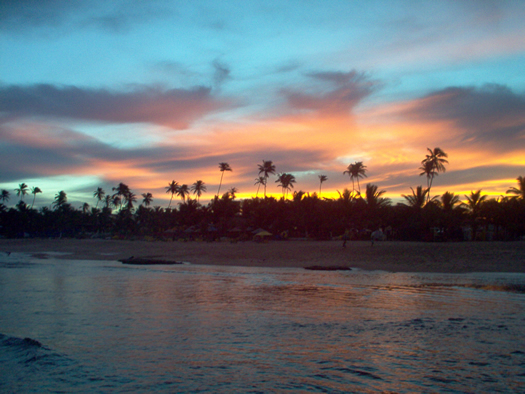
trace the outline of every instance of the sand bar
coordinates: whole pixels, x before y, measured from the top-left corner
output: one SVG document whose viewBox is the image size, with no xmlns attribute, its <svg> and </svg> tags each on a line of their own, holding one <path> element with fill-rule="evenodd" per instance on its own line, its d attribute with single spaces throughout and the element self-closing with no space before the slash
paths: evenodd
<svg viewBox="0 0 525 394">
<path fill-rule="evenodd" d="M 0 252 L 26 252 L 41 258 L 101 260 L 118 260 L 132 256 L 144 258 L 160 258 L 168 260 L 189 262 L 195 264 L 276 267 L 304 267 L 314 265 L 328 266 L 332 265 L 352 267 L 370 270 L 383 270 L 393 272 L 448 272 L 453 273 L 476 272 L 516 272 L 525 273 L 525 242 L 471 242 L 449 243 L 395 242 L 378 242 L 372 247 L 370 242 L 359 241 L 348 242 L 345 249 L 340 241 L 271 241 L 266 243 L 244 242 L 233 243 L 227 242 L 162 242 L 86 239 L 0 239 Z"/>
</svg>

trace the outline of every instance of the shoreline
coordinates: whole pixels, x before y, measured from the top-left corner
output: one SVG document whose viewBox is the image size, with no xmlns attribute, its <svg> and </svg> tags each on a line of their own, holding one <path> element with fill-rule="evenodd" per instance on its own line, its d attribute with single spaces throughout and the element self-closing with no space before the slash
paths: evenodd
<svg viewBox="0 0 525 394">
<path fill-rule="evenodd" d="M 132 257 L 163 259 L 169 261 L 181 261 L 196 264 L 265 267 L 275 267 L 340 266 L 370 270 L 379 270 L 393 272 L 425 272 L 448 273 L 492 272 L 525 273 L 525 241 L 507 242 L 480 242 L 434 243 L 393 241 L 377 242 L 372 246 L 368 241 L 350 241 L 343 249 L 341 241 L 271 241 L 267 243 L 256 243 L 251 241 L 234 243 L 226 242 L 180 242 L 111 240 L 89 239 L 36 239 L 0 239 L 0 252 L 26 252 L 37 258 L 49 258 L 75 260 L 117 260 Z"/>
</svg>

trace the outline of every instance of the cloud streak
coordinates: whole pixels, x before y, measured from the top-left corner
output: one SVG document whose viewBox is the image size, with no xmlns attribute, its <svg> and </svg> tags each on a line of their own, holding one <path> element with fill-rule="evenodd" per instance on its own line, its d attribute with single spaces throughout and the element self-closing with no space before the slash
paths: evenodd
<svg viewBox="0 0 525 394">
<path fill-rule="evenodd" d="M 231 105 L 225 100 L 220 100 L 212 96 L 210 88 L 198 87 L 191 89 L 165 89 L 149 86 L 137 86 L 127 91 L 114 91 L 106 89 L 97 89 L 81 88 L 73 86 L 57 86 L 46 84 L 27 86 L 0 86 L 0 107 L 5 115 L 19 117 L 32 117 L 36 116 L 66 118 L 98 122 L 119 123 L 151 123 L 168 127 L 174 129 L 186 129 L 194 122 L 210 113 L 222 110 Z"/>
</svg>

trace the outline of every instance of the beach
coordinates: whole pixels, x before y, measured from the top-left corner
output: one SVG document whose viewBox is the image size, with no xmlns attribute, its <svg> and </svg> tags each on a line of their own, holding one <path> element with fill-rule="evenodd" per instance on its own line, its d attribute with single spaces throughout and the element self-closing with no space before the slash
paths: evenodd
<svg viewBox="0 0 525 394">
<path fill-rule="evenodd" d="M 368 270 L 380 270 L 392 272 L 426 272 L 449 273 L 486 272 L 516 272 L 525 273 L 525 242 L 470 242 L 448 243 L 399 242 L 393 241 L 371 243 L 363 241 L 348 242 L 344 249 L 341 241 L 311 241 L 301 240 L 273 241 L 258 243 L 249 241 L 233 243 L 226 241 L 221 242 L 143 241 L 84 239 L 0 239 L 0 252 L 21 252 L 30 253 L 33 257 L 78 260 L 117 260 L 131 257 L 140 258 L 152 258 L 196 264 L 273 267 L 343 266 Z"/>
</svg>

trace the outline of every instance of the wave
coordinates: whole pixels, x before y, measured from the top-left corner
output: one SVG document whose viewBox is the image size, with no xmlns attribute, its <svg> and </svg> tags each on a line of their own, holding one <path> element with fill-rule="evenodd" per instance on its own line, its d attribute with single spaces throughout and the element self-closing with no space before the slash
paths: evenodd
<svg viewBox="0 0 525 394">
<path fill-rule="evenodd" d="M 75 387 L 83 387 L 90 379 L 90 374 L 85 373 L 85 369 L 75 361 L 49 348 L 36 339 L 27 337 L 21 338 L 0 334 L 0 392 L 28 392 L 36 389 L 44 391 L 68 391 Z"/>
</svg>

